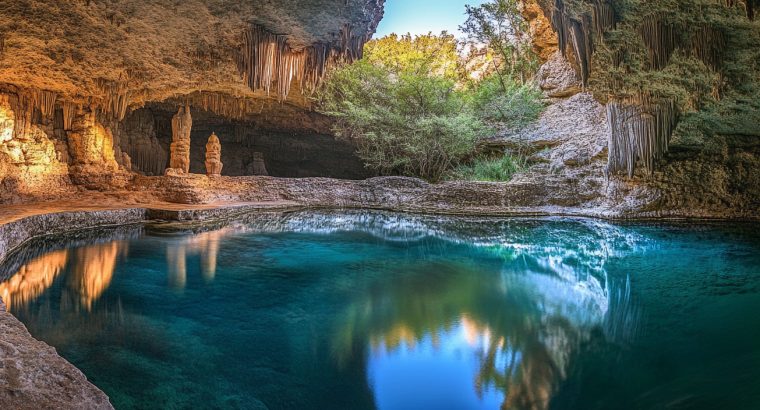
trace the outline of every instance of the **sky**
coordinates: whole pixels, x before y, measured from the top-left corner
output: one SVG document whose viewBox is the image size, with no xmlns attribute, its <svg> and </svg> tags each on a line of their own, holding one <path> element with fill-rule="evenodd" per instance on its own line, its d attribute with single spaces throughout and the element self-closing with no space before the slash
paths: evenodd
<svg viewBox="0 0 760 410">
<path fill-rule="evenodd" d="M 373 38 L 377 39 L 392 33 L 403 34 L 410 33 L 414 35 L 425 34 L 431 31 L 437 35 L 444 30 L 459 37 L 463 36 L 458 27 L 466 21 L 465 12 L 465 5 L 480 5 L 487 0 L 386 0 L 385 7 L 385 15 L 378 28 Z"/>
</svg>

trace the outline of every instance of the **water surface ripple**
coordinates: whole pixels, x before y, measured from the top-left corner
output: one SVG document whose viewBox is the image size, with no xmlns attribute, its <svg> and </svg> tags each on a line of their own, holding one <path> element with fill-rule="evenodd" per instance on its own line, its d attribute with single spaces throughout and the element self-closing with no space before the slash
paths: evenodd
<svg viewBox="0 0 760 410">
<path fill-rule="evenodd" d="M 614 224 L 582 219 L 509 219 L 418 216 L 366 211 L 259 213 L 223 225 L 179 232 L 145 226 L 90 231 L 38 240 L 7 259 L 0 269 L 0 296 L 35 337 L 50 344 L 108 394 L 116 408 L 385 409 L 671 409 L 760 408 L 760 242 L 760 226 L 732 224 Z"/>
</svg>

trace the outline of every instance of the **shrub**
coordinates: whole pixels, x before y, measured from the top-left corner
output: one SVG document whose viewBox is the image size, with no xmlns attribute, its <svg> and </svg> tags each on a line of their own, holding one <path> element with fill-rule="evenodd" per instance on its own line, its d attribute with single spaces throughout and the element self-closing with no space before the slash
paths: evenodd
<svg viewBox="0 0 760 410">
<path fill-rule="evenodd" d="M 429 70 L 394 70 L 382 65 L 374 65 L 369 61 L 364 60 L 339 68 L 331 72 L 317 95 L 319 110 L 335 119 L 334 131 L 337 137 L 352 141 L 357 146 L 357 153 L 367 166 L 385 175 L 400 174 L 419 177 L 432 181 L 437 181 L 474 151 L 477 140 L 487 132 L 487 128 L 472 112 L 462 91 L 457 89 L 453 80 L 429 74 Z"/>
<path fill-rule="evenodd" d="M 448 175 L 448 179 L 453 180 L 482 181 L 491 182 L 506 182 L 512 179 L 515 174 L 527 168 L 526 160 L 522 157 L 507 153 L 502 156 L 497 158 L 477 158 L 469 164 L 461 165 Z"/>
<path fill-rule="evenodd" d="M 512 128 L 518 128 L 536 120 L 544 109 L 543 96 L 537 86 L 532 83 L 520 84 L 507 78 L 494 74 L 477 84 L 473 96 L 473 106 L 480 117 L 487 121 L 502 123 Z"/>
</svg>

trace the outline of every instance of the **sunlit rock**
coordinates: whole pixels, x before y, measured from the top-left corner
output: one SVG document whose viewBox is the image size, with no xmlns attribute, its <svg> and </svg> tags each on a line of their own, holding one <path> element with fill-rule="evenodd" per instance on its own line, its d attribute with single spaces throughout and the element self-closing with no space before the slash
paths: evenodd
<svg viewBox="0 0 760 410">
<path fill-rule="evenodd" d="M 211 134 L 206 145 L 206 158 L 205 162 L 206 170 L 208 176 L 220 176 L 222 171 L 223 165 L 221 161 L 221 143 L 215 133 Z"/>
<path fill-rule="evenodd" d="M 192 118 L 189 106 L 185 105 L 184 107 L 180 107 L 177 113 L 172 120 L 172 142 L 170 148 L 170 164 L 169 168 L 173 171 L 179 173 L 188 173 L 190 166 L 190 137 L 192 125 Z"/>
</svg>

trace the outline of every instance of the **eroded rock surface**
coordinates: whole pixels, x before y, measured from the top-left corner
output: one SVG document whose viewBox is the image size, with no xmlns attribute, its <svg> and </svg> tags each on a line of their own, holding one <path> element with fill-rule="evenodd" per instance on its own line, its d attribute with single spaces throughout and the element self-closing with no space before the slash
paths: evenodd
<svg viewBox="0 0 760 410">
<path fill-rule="evenodd" d="M 552 54 L 548 59 L 540 68 L 536 75 L 536 79 L 540 87 L 547 97 L 552 98 L 566 98 L 576 94 L 582 91 L 582 83 L 576 72 L 572 68 L 570 64 L 561 53 L 557 51 Z"/>
<path fill-rule="evenodd" d="M 191 133 L 192 125 L 192 118 L 189 106 L 185 105 L 183 108 L 182 106 L 172 119 L 172 141 L 170 147 L 170 165 L 167 174 L 171 171 L 184 174 L 189 172 L 190 166 Z"/>
<path fill-rule="evenodd" d="M 340 45 L 341 30 L 350 26 L 352 36 L 364 37 L 372 34 L 383 13 L 384 0 L 206 0 L 178 2 L 171 0 L 81 1 L 35 0 L 4 1 L 0 14 L 0 36 L 3 46 L 0 55 L 0 82 L 54 92 L 67 101 L 84 104 L 89 97 L 114 101 L 116 108 L 153 101 L 161 101 L 175 95 L 186 95 L 196 91 L 218 92 L 226 96 L 268 98 L 264 91 L 253 92 L 240 76 L 236 60 L 244 41 L 244 34 L 254 23 L 272 33 L 284 35 L 288 46 L 297 50 L 318 43 Z"/>
<path fill-rule="evenodd" d="M 87 381 L 86 377 L 79 370 L 59 356 L 53 348 L 42 342 L 35 340 L 21 323 L 0 306 L 0 372 L 0 407 L 10 409 L 41 409 L 45 408 L 66 409 L 109 409 L 113 408 L 105 394 Z"/>
<path fill-rule="evenodd" d="M 206 145 L 206 159 L 205 163 L 207 176 L 220 176 L 223 168 L 223 165 L 221 161 L 221 145 L 219 139 L 214 132 L 211 134 Z"/>
</svg>

